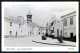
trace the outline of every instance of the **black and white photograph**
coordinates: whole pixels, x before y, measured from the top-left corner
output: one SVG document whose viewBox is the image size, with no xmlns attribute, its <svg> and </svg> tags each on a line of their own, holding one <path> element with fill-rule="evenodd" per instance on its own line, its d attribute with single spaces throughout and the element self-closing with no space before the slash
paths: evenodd
<svg viewBox="0 0 80 53">
<path fill-rule="evenodd" d="M 79 48 L 78 42 L 79 44 L 78 25 L 79 25 L 78 22 L 78 14 L 79 10 L 78 12 L 79 7 L 77 6 L 79 5 L 78 2 L 2 2 L 2 38 L 1 36 L 2 40 L 2 51 L 78 51 L 78 46 Z"/>
</svg>

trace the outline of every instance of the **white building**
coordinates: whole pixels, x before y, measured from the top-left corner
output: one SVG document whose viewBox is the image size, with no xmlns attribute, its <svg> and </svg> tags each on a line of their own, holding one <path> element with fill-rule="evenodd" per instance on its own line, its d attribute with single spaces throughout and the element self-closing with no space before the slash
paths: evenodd
<svg viewBox="0 0 80 53">
<path fill-rule="evenodd" d="M 63 21 L 62 20 L 56 21 L 58 20 L 54 21 L 54 33 L 55 37 L 61 36 L 60 35 L 62 30 L 62 34 L 63 32 Z M 62 35 L 63 37 L 63 34 Z"/>
<path fill-rule="evenodd" d="M 74 12 L 71 12 L 62 16 L 61 18 L 63 19 L 63 31 L 64 37 L 71 38 L 74 36 L 76 36 L 76 11 L 72 11 Z"/>
<path fill-rule="evenodd" d="M 62 30 L 62 36 L 66 38 L 73 38 L 71 37 L 76 36 L 76 11 L 72 11 L 74 12 L 66 13 L 65 15 L 61 16 L 61 20 L 54 20 L 50 23 L 47 24 L 47 27 L 48 35 L 54 35 L 56 37 L 60 36 Z"/>
<path fill-rule="evenodd" d="M 14 36 L 12 37 L 18 36 L 22 36 L 23 35 L 22 30 L 22 28 L 21 30 L 22 26 L 24 23 L 18 20 L 18 22 L 16 19 L 15 20 L 13 16 L 13 19 L 11 15 L 10 17 L 5 17 L 4 20 L 4 35 L 7 36 L 11 37 Z M 16 18 L 18 17 L 15 17 L 15 19 Z M 11 20 L 10 18 L 11 16 Z"/>
<path fill-rule="evenodd" d="M 24 17 L 20 16 L 14 17 L 11 16 L 7 17 L 4 18 L 4 36 L 7 37 L 13 37 L 26 36 L 30 36 L 39 35 L 39 27 L 36 23 L 32 22 L 32 15 L 30 11 L 29 11 L 27 15 L 27 20 L 24 20 Z"/>
</svg>

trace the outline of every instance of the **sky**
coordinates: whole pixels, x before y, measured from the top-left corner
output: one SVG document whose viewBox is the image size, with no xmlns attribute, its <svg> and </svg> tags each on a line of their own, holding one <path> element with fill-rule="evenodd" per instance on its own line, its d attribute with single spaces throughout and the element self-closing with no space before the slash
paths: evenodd
<svg viewBox="0 0 80 53">
<path fill-rule="evenodd" d="M 23 16 L 26 21 L 27 17 L 26 16 L 29 10 L 30 7 L 30 10 L 33 16 L 32 17 L 32 21 L 37 24 L 41 26 L 44 26 L 45 27 L 47 23 L 48 22 L 49 22 L 56 19 L 59 20 L 60 20 L 61 17 L 64 13 L 65 12 L 74 10 L 73 11 L 77 10 L 76 9 L 76 7 L 78 3 L 76 2 L 3 2 L 2 4 L 4 8 L 4 15 L 7 16 L 12 16 L 16 17 L 19 16 Z"/>
</svg>

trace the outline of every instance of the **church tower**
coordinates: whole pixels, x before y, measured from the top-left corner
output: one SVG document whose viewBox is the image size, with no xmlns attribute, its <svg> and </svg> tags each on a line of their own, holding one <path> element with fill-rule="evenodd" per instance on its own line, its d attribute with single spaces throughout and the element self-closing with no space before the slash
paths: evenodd
<svg viewBox="0 0 80 53">
<path fill-rule="evenodd" d="M 30 11 L 30 7 L 27 15 L 27 20 L 28 22 L 32 22 L 32 15 Z"/>
</svg>

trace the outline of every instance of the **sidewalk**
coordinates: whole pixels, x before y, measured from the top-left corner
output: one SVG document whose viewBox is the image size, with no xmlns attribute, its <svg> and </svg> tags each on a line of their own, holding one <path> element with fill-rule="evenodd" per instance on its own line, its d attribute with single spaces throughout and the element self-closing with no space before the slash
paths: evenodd
<svg viewBox="0 0 80 53">
<path fill-rule="evenodd" d="M 38 43 L 44 44 L 53 45 L 65 46 L 69 46 L 76 47 L 76 42 L 67 41 L 63 40 L 63 43 L 58 43 L 60 42 L 56 39 L 52 39 L 48 37 L 47 38 L 46 40 L 42 40 L 41 35 L 37 35 L 39 36 L 34 36 L 34 38 L 32 40 L 33 42 Z"/>
</svg>

